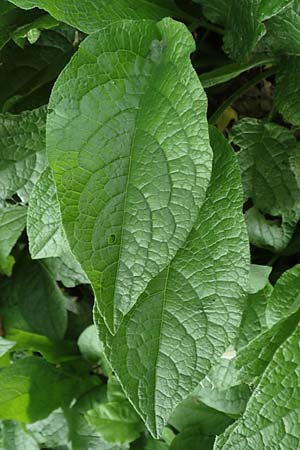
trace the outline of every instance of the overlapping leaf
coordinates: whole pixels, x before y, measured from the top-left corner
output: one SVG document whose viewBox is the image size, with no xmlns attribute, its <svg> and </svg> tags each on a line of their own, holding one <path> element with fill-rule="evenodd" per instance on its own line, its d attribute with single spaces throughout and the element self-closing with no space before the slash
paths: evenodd
<svg viewBox="0 0 300 450">
<path fill-rule="evenodd" d="M 189 58 L 194 45 L 191 35 L 183 25 L 168 18 L 156 24 L 150 21 L 123 21 L 89 37 L 83 43 L 78 53 L 59 78 L 52 94 L 47 129 L 47 147 L 49 159 L 56 180 L 64 227 L 73 252 L 92 282 L 100 310 L 108 327 L 115 333 L 124 316 L 132 307 L 151 279 L 164 269 L 184 242 L 196 219 L 206 191 L 210 176 L 212 155 L 209 143 L 206 117 L 206 98 Z"/>
<path fill-rule="evenodd" d="M 287 450 L 298 448 L 300 440 L 300 436 L 298 424 L 300 419 L 299 408 L 300 397 L 299 388 L 300 369 L 299 348 L 300 329 L 299 325 L 292 335 L 282 345 L 275 354 L 258 385 L 254 391 L 242 418 L 226 431 L 216 443 L 215 450 L 242 450 L 246 448 L 250 450 L 272 450 L 276 448 Z"/>
<path fill-rule="evenodd" d="M 19 115 L 5 114 L 0 114 L 0 198 L 6 199 L 17 193 L 22 200 L 26 202 L 32 189 L 40 174 L 46 165 L 45 142 L 46 108 L 43 107 L 33 111 L 26 111 Z"/>
<path fill-rule="evenodd" d="M 212 146 L 215 152 L 212 180 L 205 203 L 200 212 L 197 222 L 185 244 L 168 267 L 149 283 L 148 287 L 135 306 L 125 318 L 117 334 L 113 337 L 100 325 L 100 330 L 106 343 L 106 352 L 127 394 L 154 435 L 159 436 L 173 408 L 191 392 L 233 341 L 241 319 L 243 300 L 243 287 L 247 287 L 248 263 L 248 244 L 241 210 L 242 196 L 239 173 L 233 152 L 219 132 L 212 130 Z"/>
<path fill-rule="evenodd" d="M 282 250 L 288 245 L 300 216 L 300 204 L 299 200 L 300 190 L 300 154 L 297 141 L 289 130 L 276 124 L 268 123 L 254 119 L 243 119 L 233 129 L 231 133 L 231 140 L 240 147 L 239 158 L 246 200 L 251 199 L 254 206 L 246 212 L 246 218 L 251 242 L 260 247 L 266 247 L 278 251 Z"/>
<path fill-rule="evenodd" d="M 164 17 L 173 15 L 178 11 L 173 0 L 141 0 L 137 2 L 134 0 L 115 0 L 108 2 L 104 0 L 85 0 L 83 3 L 76 0 L 61 0 L 55 3 L 50 0 L 9 0 L 13 3 L 21 8 L 28 9 L 36 7 L 44 9 L 57 19 L 67 23 L 87 33 L 92 33 L 109 24 L 120 20 L 127 19 L 137 20 L 144 19 L 158 20 Z"/>
</svg>

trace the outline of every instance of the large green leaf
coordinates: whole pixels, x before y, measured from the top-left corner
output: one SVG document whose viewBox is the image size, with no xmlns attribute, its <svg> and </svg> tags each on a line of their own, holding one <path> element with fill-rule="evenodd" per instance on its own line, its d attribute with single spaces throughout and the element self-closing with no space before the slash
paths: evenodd
<svg viewBox="0 0 300 450">
<path fill-rule="evenodd" d="M 268 123 L 254 119 L 243 119 L 231 131 L 231 140 L 241 149 L 238 156 L 241 169 L 245 195 L 245 199 L 251 199 L 254 206 L 246 212 L 246 217 L 250 239 L 256 246 L 268 248 L 277 251 L 281 251 L 288 245 L 300 216 L 300 204 L 299 200 L 300 190 L 300 154 L 298 150 L 298 144 L 292 133 L 287 129 L 276 124 Z"/>
<path fill-rule="evenodd" d="M 43 107 L 33 111 L 26 111 L 19 115 L 5 114 L 0 114 L 0 198 L 4 199 L 9 198 L 16 193 L 23 201 L 27 201 L 31 191 L 40 174 L 46 165 L 45 142 L 46 108 Z"/>
<path fill-rule="evenodd" d="M 69 431 L 68 422 L 63 410 L 60 408 L 51 413 L 48 417 L 40 421 L 31 424 L 27 424 L 26 428 L 39 444 L 39 448 L 53 448 L 60 447 L 64 445 L 68 445 L 70 441 L 69 436 Z"/>
<path fill-rule="evenodd" d="M 67 376 L 61 371 L 46 363 L 42 358 L 34 357 L 30 357 L 22 359 L 7 367 L 0 369 L 0 418 L 18 420 L 22 422 L 34 422 L 48 416 L 51 411 L 62 405 L 70 402 L 77 388 L 78 380 Z"/>
<path fill-rule="evenodd" d="M 160 435 L 164 425 L 172 411 L 196 386 L 221 356 L 228 346 L 233 343 L 241 317 L 243 302 L 243 287 L 247 288 L 248 276 L 248 243 L 241 209 L 242 205 L 242 194 L 239 171 L 231 148 L 217 130 L 212 129 L 212 144 L 215 154 L 212 179 L 205 204 L 200 211 L 196 225 L 191 232 L 185 244 L 168 267 L 148 284 L 147 289 L 131 312 L 126 316 L 117 334 L 113 337 L 100 325 L 100 332 L 106 340 L 106 351 L 117 374 L 127 394 L 143 418 L 153 435 Z"/>
<path fill-rule="evenodd" d="M 212 158 L 206 119 L 206 96 L 190 63 L 190 53 L 195 48 L 192 36 L 183 25 L 168 18 L 156 24 L 150 21 L 123 21 L 92 35 L 84 41 L 76 55 L 57 81 L 51 99 L 47 130 L 47 148 L 49 158 L 56 180 L 64 227 L 73 252 L 92 282 L 99 308 L 107 326 L 115 333 L 124 316 L 132 307 L 151 279 L 164 269 L 184 242 L 195 221 L 209 182 Z"/>
<path fill-rule="evenodd" d="M 229 428 L 216 444 L 215 450 L 242 450 L 246 449 L 265 450 L 272 450 L 276 449 L 285 450 L 295 449 L 299 447 L 300 435 L 299 425 L 300 417 L 300 412 L 299 408 L 300 400 L 299 382 L 300 376 L 300 357 L 299 348 L 300 330 L 299 325 L 292 336 L 278 349 L 258 385 L 254 391 L 242 418 L 235 423 L 232 428 Z"/>
<path fill-rule="evenodd" d="M 65 22 L 87 33 L 92 33 L 109 24 L 120 20 L 127 19 L 137 20 L 144 19 L 158 20 L 166 16 L 174 15 L 177 10 L 174 0 L 140 0 L 137 2 L 134 0 L 112 0 L 108 2 L 105 0 L 86 0 L 82 3 L 77 0 L 60 0 L 58 3 L 51 0 L 9 0 L 13 3 L 21 8 L 28 9 L 36 7 L 44 9 L 57 19 Z"/>
</svg>

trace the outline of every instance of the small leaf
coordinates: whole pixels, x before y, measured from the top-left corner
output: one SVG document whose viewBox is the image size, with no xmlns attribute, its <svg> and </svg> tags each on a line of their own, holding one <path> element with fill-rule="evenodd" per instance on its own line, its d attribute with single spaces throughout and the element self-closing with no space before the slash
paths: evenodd
<svg viewBox="0 0 300 450">
<path fill-rule="evenodd" d="M 15 205 L 7 205 L 4 207 L 0 207 L 0 264 L 3 268 L 7 268 L 9 263 L 8 258 L 10 253 L 12 249 L 16 243 L 22 232 L 25 227 L 26 220 L 27 208 L 23 206 Z"/>
<path fill-rule="evenodd" d="M 36 110 L 23 112 L 19 115 L 5 114 L 0 114 L 0 198 L 5 200 L 17 193 L 23 202 L 26 202 L 32 189 L 40 174 L 43 170 L 46 164 L 45 141 L 46 107 L 43 107 Z"/>
<path fill-rule="evenodd" d="M 109 443 L 113 443 L 122 444 L 131 442 L 138 438 L 144 428 L 144 426 L 139 417 L 128 402 L 125 400 L 121 402 L 116 402 L 104 403 L 87 412 L 86 417 L 91 427 L 97 431 L 103 440 Z"/>
</svg>

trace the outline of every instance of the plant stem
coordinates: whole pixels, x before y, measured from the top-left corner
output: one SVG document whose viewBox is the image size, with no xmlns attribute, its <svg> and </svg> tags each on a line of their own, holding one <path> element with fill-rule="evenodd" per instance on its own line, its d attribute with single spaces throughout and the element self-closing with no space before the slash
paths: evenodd
<svg viewBox="0 0 300 450">
<path fill-rule="evenodd" d="M 254 86 L 264 79 L 272 75 L 277 72 L 277 67 L 275 66 L 265 71 L 261 72 L 251 79 L 237 90 L 233 94 L 227 98 L 223 104 L 215 111 L 209 119 L 209 124 L 216 124 L 224 111 L 228 108 L 247 92 L 250 88 Z"/>
</svg>

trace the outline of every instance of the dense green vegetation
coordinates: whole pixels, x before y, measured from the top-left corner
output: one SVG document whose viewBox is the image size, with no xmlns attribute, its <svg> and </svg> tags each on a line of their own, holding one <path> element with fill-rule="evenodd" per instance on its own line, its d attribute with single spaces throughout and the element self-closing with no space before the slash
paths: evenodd
<svg viewBox="0 0 300 450">
<path fill-rule="evenodd" d="M 300 143 L 300 0 L 1 0 L 0 15 L 0 450 L 295 450 L 300 448 L 300 327 Z"/>
</svg>

